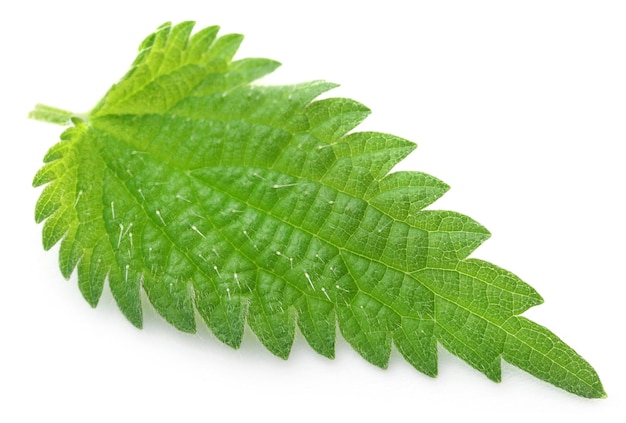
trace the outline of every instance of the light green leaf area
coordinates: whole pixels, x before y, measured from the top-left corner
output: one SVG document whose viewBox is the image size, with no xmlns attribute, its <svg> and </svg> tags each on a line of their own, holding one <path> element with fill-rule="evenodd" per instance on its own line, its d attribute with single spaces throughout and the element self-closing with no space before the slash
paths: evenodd
<svg viewBox="0 0 626 423">
<path fill-rule="evenodd" d="M 605 397 L 600 380 L 591 366 L 551 331 L 518 315 L 543 301 L 534 289 L 511 273 L 492 264 L 468 257 L 490 234 L 470 217 L 451 211 L 423 210 L 446 192 L 448 186 L 436 178 L 419 172 L 388 172 L 415 148 L 415 144 L 390 134 L 352 131 L 370 112 L 364 105 L 346 98 L 314 99 L 336 85 L 320 81 L 286 86 L 257 86 L 249 83 L 274 70 L 279 63 L 265 59 L 232 60 L 243 37 L 236 35 L 217 36 L 218 27 L 210 27 L 192 34 L 193 22 L 163 25 L 143 42 L 129 72 L 111 89 L 92 111 L 81 118 L 59 109 L 39 105 L 31 115 L 43 121 L 72 124 L 45 156 L 45 164 L 34 178 L 34 186 L 45 185 L 36 207 L 36 220 L 43 224 L 43 244 L 47 250 L 60 241 L 60 270 L 66 278 L 76 269 L 79 288 L 87 302 L 96 307 L 106 279 L 121 311 L 137 328 L 142 326 L 141 289 L 161 316 L 183 332 L 196 331 L 196 312 L 220 341 L 239 348 L 246 323 L 266 348 L 283 359 L 288 357 L 297 329 L 313 349 L 325 356 L 333 357 L 337 330 L 360 355 L 377 366 L 387 367 L 392 345 L 421 373 L 437 375 L 437 343 L 495 381 L 500 381 L 502 359 L 556 386 L 584 397 Z"/>
</svg>

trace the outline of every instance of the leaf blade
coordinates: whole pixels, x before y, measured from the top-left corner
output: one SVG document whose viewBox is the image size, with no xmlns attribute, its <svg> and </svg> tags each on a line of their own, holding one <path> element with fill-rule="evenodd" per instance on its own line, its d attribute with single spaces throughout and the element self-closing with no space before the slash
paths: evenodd
<svg viewBox="0 0 626 423">
<path fill-rule="evenodd" d="M 131 69 L 83 120 L 74 117 L 61 142 L 51 148 L 32 184 L 45 187 L 36 206 L 36 222 L 43 222 L 44 249 L 60 242 L 60 268 L 66 278 L 77 268 L 79 288 L 90 305 L 96 306 L 106 278 L 120 310 L 136 327 L 142 327 L 142 289 L 157 312 L 172 325 L 185 332 L 194 332 L 196 310 L 219 340 L 238 349 L 246 322 L 266 349 L 285 360 L 290 354 L 297 326 L 311 347 L 324 356 L 334 357 L 336 326 L 354 349 L 368 361 L 385 369 L 393 344 L 418 371 L 434 377 L 437 373 L 437 342 L 495 381 L 499 381 L 502 358 L 546 381 L 583 397 L 605 396 L 598 376 L 588 363 L 548 330 L 518 315 L 543 301 L 536 291 L 513 274 L 490 263 L 467 257 L 491 235 L 483 226 L 461 213 L 425 209 L 450 188 L 438 179 L 419 172 L 388 172 L 416 148 L 414 144 L 397 136 L 373 132 L 352 132 L 371 111 L 353 99 L 314 99 L 336 85 L 321 81 L 272 88 L 249 84 L 275 69 L 279 63 L 266 59 L 232 60 L 243 38 L 239 35 L 217 36 L 218 27 L 209 27 L 192 35 L 193 21 L 176 25 L 165 24 L 144 40 Z M 33 117 L 55 122 L 73 115 L 40 105 Z"/>
</svg>

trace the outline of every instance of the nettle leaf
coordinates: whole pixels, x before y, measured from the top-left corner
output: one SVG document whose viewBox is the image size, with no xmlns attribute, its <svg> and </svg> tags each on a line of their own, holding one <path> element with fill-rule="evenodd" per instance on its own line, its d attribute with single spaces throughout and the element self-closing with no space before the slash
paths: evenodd
<svg viewBox="0 0 626 423">
<path fill-rule="evenodd" d="M 449 186 L 431 176 L 417 172 L 388 172 L 416 146 L 396 136 L 373 132 L 351 132 L 370 112 L 365 106 L 347 98 L 314 99 L 336 85 L 319 81 L 287 86 L 257 86 L 249 83 L 274 70 L 279 63 L 265 59 L 232 60 L 243 37 L 234 34 L 217 37 L 218 27 L 208 27 L 192 35 L 193 23 L 165 24 L 143 41 L 131 69 L 88 114 L 81 117 L 51 107 L 37 106 L 30 116 L 45 121 L 71 125 L 44 158 L 45 164 L 34 178 L 33 186 L 45 185 L 35 209 L 36 222 L 43 222 L 43 244 L 47 250 L 60 241 L 60 270 L 67 279 L 76 268 L 80 293 L 95 308 L 106 280 L 121 311 L 137 328 L 142 326 L 141 289 L 161 316 L 183 332 L 196 331 L 196 311 L 220 341 L 239 348 L 246 323 L 271 353 L 287 359 L 297 327 L 314 350 L 332 359 L 337 329 L 359 354 L 376 366 L 387 367 L 392 345 L 418 370 L 433 377 L 437 374 L 437 342 L 494 381 L 500 381 L 502 359 L 556 386 L 586 398 L 606 396 L 596 372 L 583 358 L 547 329 L 518 315 L 543 301 L 536 291 L 509 271 L 469 256 L 490 234 L 471 218 L 452 211 L 423 210 L 445 193 Z"/>
</svg>

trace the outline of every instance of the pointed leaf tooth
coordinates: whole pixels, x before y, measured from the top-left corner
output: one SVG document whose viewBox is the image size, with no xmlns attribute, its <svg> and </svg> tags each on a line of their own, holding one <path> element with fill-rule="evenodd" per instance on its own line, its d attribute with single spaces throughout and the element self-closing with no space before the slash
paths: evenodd
<svg viewBox="0 0 626 423">
<path fill-rule="evenodd" d="M 480 317 L 446 300 L 439 298 L 436 302 L 436 320 L 435 333 L 438 340 L 448 351 L 459 357 L 492 380 L 497 382 L 501 382 L 501 363 L 500 356 L 506 336 L 504 331 Z"/>
<path fill-rule="evenodd" d="M 219 68 L 228 64 L 236 53 L 244 38 L 242 34 L 226 34 L 216 39 L 205 58 L 202 59 L 210 64 Z"/>
<path fill-rule="evenodd" d="M 97 305 L 102 293 L 105 279 L 109 271 L 109 267 L 106 263 L 110 262 L 112 258 L 107 250 L 107 239 L 103 238 L 91 249 L 85 249 L 85 252 L 77 266 L 78 280 L 78 286 L 84 298 L 94 309 Z"/>
<path fill-rule="evenodd" d="M 66 129 L 61 133 L 60 138 L 61 141 L 70 141 L 74 139 L 86 130 L 85 125 L 83 121 L 79 119 L 71 119 L 74 125 Z M 51 148 L 51 150 L 55 148 L 60 144 L 66 146 L 70 146 L 70 143 L 65 143 L 61 142 Z"/>
<path fill-rule="evenodd" d="M 459 262 L 455 269 L 437 269 L 427 268 L 414 272 L 413 276 L 422 283 L 438 297 L 497 326 L 512 315 L 522 313 L 529 308 L 542 302 L 541 298 L 532 287 L 522 281 L 515 275 L 490 263 L 474 259 Z"/>
<path fill-rule="evenodd" d="M 322 182 L 326 183 L 337 189 L 358 195 L 362 195 L 368 190 L 369 186 L 374 180 L 382 178 L 395 165 L 416 148 L 415 144 L 401 138 L 386 134 L 371 132 L 357 132 L 345 136 L 331 146 L 337 157 L 331 169 L 327 172 Z"/>
<path fill-rule="evenodd" d="M 61 272 L 65 279 L 69 279 L 73 271 L 76 267 L 82 256 L 84 254 L 82 246 L 76 241 L 78 229 L 73 225 L 68 231 L 62 241 L 59 251 L 59 264 Z"/>
<path fill-rule="evenodd" d="M 407 171 L 392 172 L 379 181 L 371 184 L 365 196 L 366 200 L 371 204 L 386 213 L 395 218 L 403 221 L 420 211 L 425 207 L 433 203 L 443 195 L 449 189 L 448 185 L 436 178 L 424 173 Z"/>
<path fill-rule="evenodd" d="M 45 250 L 49 250 L 51 248 L 65 236 L 71 225 L 73 220 L 70 210 L 63 208 L 54 214 L 46 219 L 44 223 L 42 232 L 43 246 Z"/>
<path fill-rule="evenodd" d="M 241 85 L 245 85 L 271 73 L 281 65 L 278 61 L 262 58 L 245 58 L 231 63 L 231 68 L 226 76 L 229 78 L 228 89 L 232 89 Z"/>
<path fill-rule="evenodd" d="M 165 52 L 165 54 L 170 54 L 171 50 L 169 49 L 173 48 L 185 50 L 189 47 L 190 37 L 192 32 L 195 25 L 195 21 L 184 21 L 172 27 L 168 42 L 168 48 Z M 179 53 L 175 52 L 174 56 Z"/>
<path fill-rule="evenodd" d="M 138 328 L 142 328 L 143 324 L 143 316 L 141 304 L 140 289 L 140 283 L 142 276 L 127 264 L 113 265 L 110 269 L 108 276 L 109 284 L 112 294 L 118 306 L 123 314 L 132 324 Z"/>
<path fill-rule="evenodd" d="M 146 61 L 149 56 L 151 52 L 151 48 L 146 48 L 144 49 L 140 49 L 137 56 L 131 65 L 130 69 L 127 72 L 119 81 L 131 78 L 137 69 L 139 67 Z M 152 37 L 152 41 L 154 41 L 154 37 Z"/>
<path fill-rule="evenodd" d="M 206 299 L 198 301 L 196 292 L 196 306 L 200 314 L 211 331 L 220 341 L 233 348 L 237 349 L 240 345 L 243 337 L 245 320 L 245 314 L 247 311 L 245 299 L 233 294 L 231 299 L 225 299 L 212 294 L 213 299 Z M 208 302 L 215 303 L 210 308 L 205 304 Z"/>
<path fill-rule="evenodd" d="M 456 266 L 456 262 L 465 258 L 486 240 L 490 235 L 489 231 L 473 219 L 459 213 L 448 211 L 426 210 L 407 217 L 407 223 L 413 226 L 428 232 L 429 245 L 428 266 L 434 268 L 444 268 Z"/>
<path fill-rule="evenodd" d="M 256 279 L 256 270 L 241 254 L 231 254 L 229 261 L 220 265 L 221 270 L 214 270 L 218 277 L 216 279 L 209 277 L 203 272 L 196 272 L 192 280 L 194 293 L 193 300 L 198 312 L 214 335 L 222 342 L 234 348 L 239 348 L 244 332 L 245 322 L 249 299 L 249 292 L 253 289 Z M 223 252 L 229 248 L 221 245 L 218 249 Z M 211 254 L 217 259 L 222 258 L 216 256 L 217 247 Z"/>
<path fill-rule="evenodd" d="M 309 344 L 315 351 L 324 356 L 330 358 L 334 358 L 335 354 L 336 318 L 334 305 L 326 301 L 304 296 L 300 300 L 296 305 L 298 327 Z"/>
<path fill-rule="evenodd" d="M 209 26 L 211 27 L 206 27 L 192 35 L 189 44 L 187 56 L 188 60 L 194 62 L 199 62 L 204 55 L 209 51 L 209 49 L 217 37 L 220 27 L 218 26 Z"/>
<path fill-rule="evenodd" d="M 400 327 L 394 331 L 393 340 L 394 344 L 405 359 L 417 370 L 429 376 L 433 377 L 437 376 L 438 370 L 438 360 L 437 341 L 434 332 L 434 321 L 431 319 L 416 319 L 407 317 L 403 317 Z"/>
<path fill-rule="evenodd" d="M 463 279 L 461 283 L 461 288 L 468 291 L 465 295 L 469 298 L 481 293 L 480 297 L 485 299 L 485 307 L 481 313 L 485 315 L 499 315 L 520 314 L 533 306 L 541 304 L 543 300 L 536 290 L 512 273 L 493 264 L 479 259 L 467 259 L 459 262 L 456 270 Z"/>
<path fill-rule="evenodd" d="M 275 105 L 278 109 L 288 109 L 302 113 L 302 109 L 314 99 L 323 93 L 337 87 L 338 84 L 321 80 L 316 80 L 307 82 L 281 86 L 253 86 L 249 87 L 254 93 L 258 93 L 268 98 L 265 100 L 269 103 L 272 99 L 277 100 L 284 100 Z"/>
<path fill-rule="evenodd" d="M 322 93 L 333 88 L 337 85 L 323 81 L 314 81 L 308 83 L 286 86 L 251 86 L 226 92 L 211 94 L 206 96 L 186 98 L 176 105 L 174 111 L 176 115 L 198 120 L 210 118 L 214 120 L 232 123 L 237 127 L 243 127 L 240 131 L 249 127 L 243 123 L 261 126 L 254 129 L 262 134 L 267 131 L 260 130 L 274 127 L 279 128 L 282 134 L 289 135 L 285 131 L 307 130 L 308 123 L 297 119 L 295 115 L 302 117 L 299 113 L 301 108 Z"/>
<path fill-rule="evenodd" d="M 166 22 L 159 26 L 155 32 L 155 38 L 151 46 L 153 51 L 159 51 L 165 48 L 167 44 L 171 32 L 172 26 L 171 22 Z"/>
<path fill-rule="evenodd" d="M 360 103 L 350 99 L 342 98 L 331 98 L 322 100 L 316 101 L 308 105 L 304 111 L 310 123 L 310 133 L 321 140 L 330 144 L 343 136 L 362 122 L 370 114 L 370 109 Z"/>
<path fill-rule="evenodd" d="M 359 292 L 349 304 L 337 304 L 337 314 L 340 330 L 345 340 L 364 358 L 371 363 L 382 368 L 387 368 L 391 351 L 391 334 L 399 325 L 399 316 L 386 306 L 371 296 Z"/>
<path fill-rule="evenodd" d="M 119 85 L 125 86 L 124 81 L 129 79 L 134 76 L 137 79 L 141 79 L 144 75 L 149 75 L 160 66 L 160 63 L 163 58 L 162 51 L 167 42 L 171 28 L 171 23 L 167 22 L 158 27 L 157 30 L 145 38 L 139 46 L 137 56 L 131 65 L 130 69 L 118 83 L 114 84 L 109 92 L 118 89 Z M 103 105 L 105 99 L 109 93 L 106 95 L 91 113 L 93 113 Z"/>
<path fill-rule="evenodd" d="M 255 103 L 261 99 L 262 105 L 255 107 L 255 112 L 251 113 L 251 118 L 260 123 L 265 122 L 274 125 L 285 126 L 285 130 L 296 130 L 290 126 L 296 124 L 300 125 L 303 123 L 293 118 L 295 114 L 300 114 L 303 107 L 308 104 L 321 94 L 337 87 L 337 84 L 330 83 L 325 81 L 313 81 L 309 82 L 285 86 L 257 87 L 251 87 L 252 91 L 252 99 Z M 237 95 L 249 97 L 248 93 L 241 92 Z"/>
<path fill-rule="evenodd" d="M 153 275 L 149 272 L 144 272 L 142 280 L 143 287 L 151 303 L 159 314 L 169 323 L 184 332 L 191 333 L 195 333 L 196 329 L 193 305 L 190 293 L 190 282 L 180 278 L 164 273 L 157 275 Z"/>
<path fill-rule="evenodd" d="M 56 181 L 44 188 L 37 201 L 35 208 L 35 219 L 36 223 L 40 223 L 51 216 L 62 207 L 63 193 L 62 184 Z"/>
<path fill-rule="evenodd" d="M 285 282 L 265 272 L 259 272 L 256 288 L 251 296 L 247 320 L 250 327 L 263 345 L 271 352 L 280 358 L 287 359 L 291 350 L 295 333 L 295 314 L 293 309 L 285 304 L 283 297 L 285 288 Z"/>
<path fill-rule="evenodd" d="M 245 59 L 242 59 L 232 63 L 233 73 L 245 75 L 245 81 L 252 82 L 271 73 L 282 65 L 280 62 L 275 60 L 262 58 L 249 58 Z M 241 81 L 240 84 L 244 84 Z M 230 84 L 234 86 L 236 84 Z"/>
<path fill-rule="evenodd" d="M 55 180 L 64 174 L 66 170 L 65 163 L 59 160 L 57 160 L 46 164 L 42 167 L 38 171 L 33 179 L 32 186 L 37 187 L 47 184 Z"/>
<path fill-rule="evenodd" d="M 216 72 L 207 77 L 196 87 L 191 95 L 193 97 L 201 97 L 219 93 L 219 96 L 240 86 L 251 82 L 275 70 L 281 64 L 275 61 L 264 59 L 244 59 L 232 63 L 231 68 L 222 73 Z M 175 109 L 171 112 L 178 114 L 179 110 Z"/>
<path fill-rule="evenodd" d="M 162 51 L 163 58 L 157 71 L 160 74 L 167 74 L 181 67 L 181 63 L 185 63 L 184 51 L 187 46 L 190 34 L 194 26 L 194 22 L 188 21 L 177 25 L 171 28 L 167 42 Z"/>
<path fill-rule="evenodd" d="M 71 143 L 69 141 L 70 133 L 67 138 L 59 142 L 51 147 L 48 151 L 44 157 L 43 162 L 45 163 L 49 163 L 63 158 L 71 147 Z M 63 133 L 67 135 L 67 132 L 75 130 L 75 128 L 70 128 Z"/>
<path fill-rule="evenodd" d="M 156 32 L 154 32 L 149 35 L 142 41 L 138 47 L 138 55 L 136 60 L 132 63 L 132 67 L 138 65 L 146 57 L 142 53 L 152 48 L 154 44 L 156 37 Z"/>
</svg>

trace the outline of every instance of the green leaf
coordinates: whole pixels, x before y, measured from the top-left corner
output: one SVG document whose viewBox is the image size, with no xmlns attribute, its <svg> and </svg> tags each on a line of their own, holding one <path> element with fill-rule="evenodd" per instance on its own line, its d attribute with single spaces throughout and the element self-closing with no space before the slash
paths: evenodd
<svg viewBox="0 0 626 423">
<path fill-rule="evenodd" d="M 47 250 L 60 241 L 60 270 L 66 278 L 77 268 L 79 289 L 91 306 L 97 306 L 106 279 L 121 311 L 137 328 L 142 326 L 141 289 L 162 318 L 184 332 L 196 331 L 196 312 L 221 342 L 239 348 L 246 322 L 271 353 L 287 359 L 297 327 L 314 350 L 332 359 L 337 329 L 359 354 L 376 366 L 386 367 L 394 345 L 417 370 L 434 377 L 437 373 L 437 342 L 494 381 L 501 380 L 501 358 L 556 386 L 584 397 L 605 397 L 600 380 L 591 366 L 552 332 L 518 315 L 543 301 L 536 291 L 510 272 L 469 256 L 490 234 L 470 217 L 451 211 L 423 210 L 446 192 L 449 186 L 431 176 L 417 172 L 388 172 L 416 146 L 396 136 L 372 132 L 351 132 L 370 112 L 365 106 L 346 98 L 314 99 L 336 85 L 320 81 L 286 86 L 261 86 L 249 84 L 279 66 L 268 59 L 232 60 L 243 37 L 236 35 L 217 36 L 218 27 L 210 27 L 192 34 L 193 22 L 164 25 L 144 40 L 130 70 L 87 115 L 79 115 L 39 105 L 30 117 L 51 122 L 71 125 L 50 150 L 32 185 L 45 186 L 36 205 L 35 220 L 43 223 L 43 245 Z"/>
</svg>

